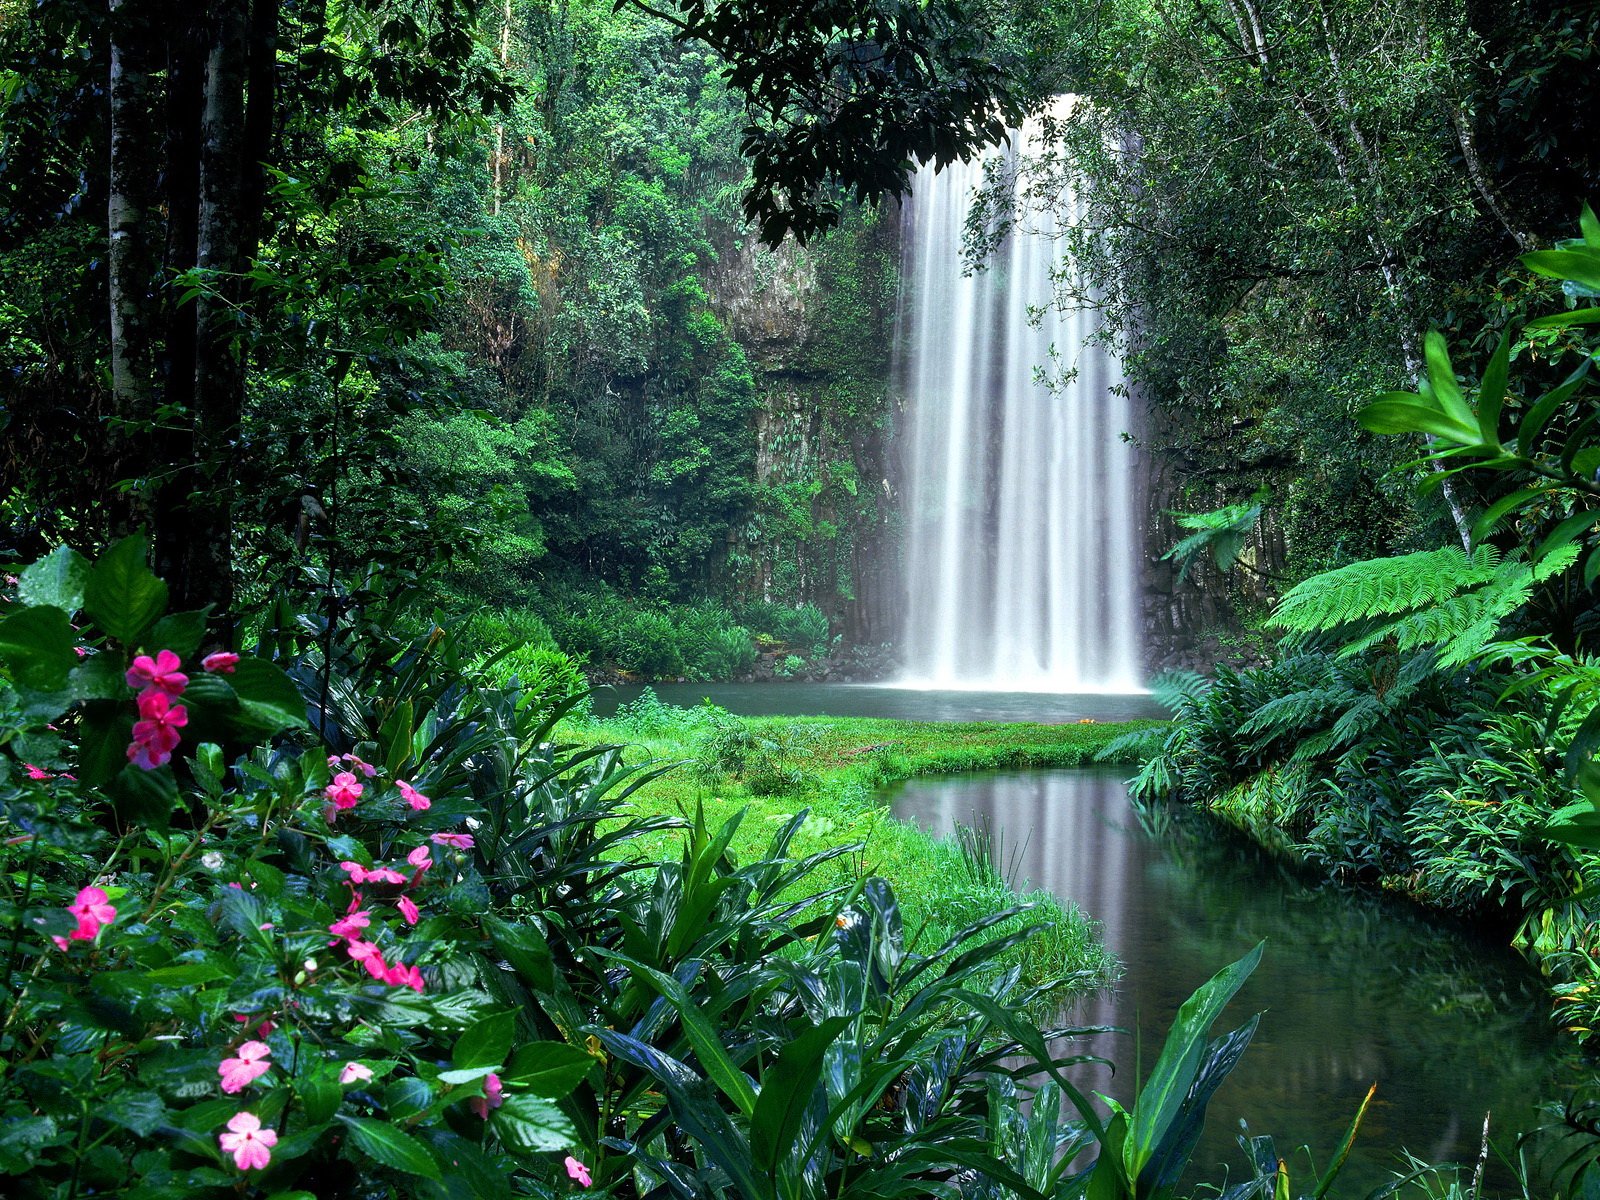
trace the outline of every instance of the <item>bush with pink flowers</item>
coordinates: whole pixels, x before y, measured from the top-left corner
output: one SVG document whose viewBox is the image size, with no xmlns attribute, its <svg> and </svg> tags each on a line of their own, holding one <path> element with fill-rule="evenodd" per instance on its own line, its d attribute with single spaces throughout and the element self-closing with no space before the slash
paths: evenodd
<svg viewBox="0 0 1600 1200">
<path fill-rule="evenodd" d="M 536 1189 L 575 1190 L 564 1162 L 583 1151 L 571 1118 L 557 1105 L 598 1062 L 584 1047 L 531 1036 L 495 983 L 496 939 L 538 944 L 538 926 L 489 919 L 471 831 L 482 809 L 434 788 L 428 738 L 409 725 L 332 758 L 307 735 L 306 704 L 290 677 L 273 662 L 206 647 L 205 613 L 166 614 L 166 588 L 146 567 L 143 540 L 126 539 L 93 564 L 65 549 L 28 568 L 0 606 L 0 1053 L 0 1192 L 8 1196 L 499 1195 Z"/>
</svg>

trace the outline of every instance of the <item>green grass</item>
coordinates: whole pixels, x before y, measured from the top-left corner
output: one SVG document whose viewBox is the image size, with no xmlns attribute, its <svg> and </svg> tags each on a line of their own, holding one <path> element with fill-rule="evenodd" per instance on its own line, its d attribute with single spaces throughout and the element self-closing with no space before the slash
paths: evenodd
<svg viewBox="0 0 1600 1200">
<path fill-rule="evenodd" d="M 875 793 L 888 784 L 916 776 L 1030 768 L 1089 766 L 1103 747 L 1124 733 L 1156 722 L 1068 725 L 916 722 L 878 719 L 773 717 L 738 719 L 711 707 L 677 710 L 650 695 L 608 720 L 564 726 L 562 738 L 585 744 L 624 743 L 651 759 L 682 765 L 637 791 L 632 801 L 639 815 L 694 815 L 698 805 L 713 828 L 745 810 L 731 852 L 742 861 L 760 856 L 781 824 L 803 809 L 809 813 L 790 850 L 798 857 L 846 844 L 857 848 L 820 868 L 808 891 L 880 875 L 894 886 L 914 948 L 931 952 L 972 922 L 1023 902 L 1034 906 L 1001 929 L 1036 923 L 1046 927 L 1016 953 L 1029 985 L 1063 978 L 1072 992 L 1090 990 L 1114 979 L 1118 964 L 1099 942 L 1096 922 L 1042 890 L 1020 897 L 1007 886 L 999 869 L 962 849 L 953 838 L 937 838 L 892 817 Z M 751 745 L 741 769 L 718 770 L 716 750 L 730 742 Z M 677 857 L 676 833 L 663 832 L 637 843 L 641 853 Z"/>
</svg>

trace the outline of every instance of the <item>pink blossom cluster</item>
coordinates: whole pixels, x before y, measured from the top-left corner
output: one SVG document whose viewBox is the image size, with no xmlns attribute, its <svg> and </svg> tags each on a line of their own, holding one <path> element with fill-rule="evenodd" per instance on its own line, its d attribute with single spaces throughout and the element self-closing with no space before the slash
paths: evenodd
<svg viewBox="0 0 1600 1200">
<path fill-rule="evenodd" d="M 184 694 L 190 678 L 180 670 L 182 663 L 180 657 L 170 649 L 160 649 L 154 657 L 137 655 L 125 675 L 126 684 L 138 692 L 137 701 L 140 720 L 134 724 L 127 756 L 130 762 L 144 770 L 153 770 L 168 763 L 181 740 L 179 730 L 188 723 L 187 707 L 172 703 Z M 240 657 L 232 652 L 215 652 L 202 659 L 201 668 L 208 672 L 233 673 Z"/>
<path fill-rule="evenodd" d="M 366 790 L 363 780 L 372 780 L 378 773 L 378 769 L 351 752 L 341 755 L 330 755 L 327 760 L 329 769 L 334 772 L 332 780 L 323 791 L 328 803 L 324 810 L 325 819 L 331 824 L 337 820 L 339 814 L 356 807 Z M 396 779 L 395 785 L 405 803 L 414 811 L 425 811 L 431 807 L 431 799 L 406 780 Z"/>
<path fill-rule="evenodd" d="M 188 676 L 180 671 L 181 658 L 169 649 L 163 649 L 153 658 L 147 655 L 136 656 L 125 675 L 126 685 L 139 691 L 137 702 L 140 719 L 133 725 L 132 740 L 126 751 L 129 761 L 144 770 L 153 770 L 169 762 L 181 739 L 179 730 L 187 724 L 188 714 L 185 706 L 172 704 L 187 688 Z"/>
<path fill-rule="evenodd" d="M 336 938 L 344 940 L 346 952 L 375 979 L 393 986 L 407 986 L 420 993 L 424 988 L 424 981 L 417 966 L 387 962 L 378 946 L 362 937 L 372 921 L 372 910 L 363 907 L 365 895 L 355 890 L 356 885 L 370 883 L 400 885 L 409 889 L 420 886 L 433 862 L 428 846 L 422 843 L 407 854 L 407 862 L 414 870 L 410 876 L 394 868 L 383 866 L 369 868 L 348 860 L 340 863 L 340 868 L 348 874 L 353 897 L 345 915 L 330 925 L 329 930 Z M 394 903 L 407 925 L 415 925 L 420 918 L 420 910 L 409 895 L 401 894 Z"/>
<path fill-rule="evenodd" d="M 51 938 L 61 950 L 69 949 L 69 942 L 76 940 L 95 940 L 101 928 L 115 921 L 117 910 L 109 902 L 108 894 L 98 887 L 90 886 L 82 889 L 76 894 L 74 902 L 66 907 L 68 913 L 76 919 L 77 925 L 73 932 L 66 937 L 55 936 Z"/>
</svg>

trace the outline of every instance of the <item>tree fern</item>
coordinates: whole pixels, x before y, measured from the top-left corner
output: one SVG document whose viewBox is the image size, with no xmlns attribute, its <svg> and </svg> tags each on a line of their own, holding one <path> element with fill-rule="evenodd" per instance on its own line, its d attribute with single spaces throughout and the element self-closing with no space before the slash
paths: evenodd
<svg viewBox="0 0 1600 1200">
<path fill-rule="evenodd" d="M 1480 547 L 1470 554 L 1453 547 L 1401 556 L 1361 561 L 1308 579 L 1285 596 L 1270 621 L 1300 640 L 1331 633 L 1341 638 L 1340 655 L 1352 656 L 1386 640 L 1403 652 L 1437 649 L 1441 667 L 1461 666 L 1479 656 L 1497 635 L 1504 620 L 1526 604 L 1536 586 L 1570 569 L 1581 550 L 1569 544 L 1532 563 L 1519 555 L 1503 559 L 1493 547 Z"/>
<path fill-rule="evenodd" d="M 1271 617 L 1271 623 L 1296 635 L 1323 633 L 1351 623 L 1425 607 L 1492 580 L 1500 566 L 1500 556 L 1492 546 L 1482 546 L 1469 555 L 1456 547 L 1360 561 L 1309 578 L 1285 594 Z"/>
</svg>

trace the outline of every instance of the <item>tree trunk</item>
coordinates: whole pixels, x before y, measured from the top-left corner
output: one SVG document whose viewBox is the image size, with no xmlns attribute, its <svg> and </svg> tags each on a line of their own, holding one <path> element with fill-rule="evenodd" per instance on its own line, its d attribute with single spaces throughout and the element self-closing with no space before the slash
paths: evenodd
<svg viewBox="0 0 1600 1200">
<path fill-rule="evenodd" d="M 145 229 L 158 167 L 152 154 L 151 121 L 147 106 L 149 86 L 149 58 L 145 42 L 148 21 L 139 0 L 108 0 L 110 50 L 107 94 L 110 126 L 107 202 L 107 252 L 112 410 L 116 422 L 108 432 L 111 474 L 119 480 L 136 478 L 145 472 L 148 457 L 139 451 L 150 439 L 140 432 L 150 419 L 151 374 L 153 363 L 151 286 L 156 264 Z M 132 496 L 110 518 L 114 532 L 127 533 L 140 519 Z"/>
<path fill-rule="evenodd" d="M 232 583 L 231 572 L 232 500 L 227 483 L 243 404 L 245 376 L 235 317 L 242 294 L 239 278 L 248 260 L 245 190 L 250 174 L 243 156 L 246 139 L 247 38 L 250 30 L 249 0 L 215 0 L 211 7 L 201 108 L 197 219 L 195 229 L 195 262 L 206 286 L 194 303 L 195 354 L 192 414 L 193 448 L 175 499 L 181 509 L 164 515 L 161 537 L 181 566 L 175 588 L 177 602 L 186 607 L 213 606 L 213 625 L 227 641 L 231 624 Z"/>
</svg>

